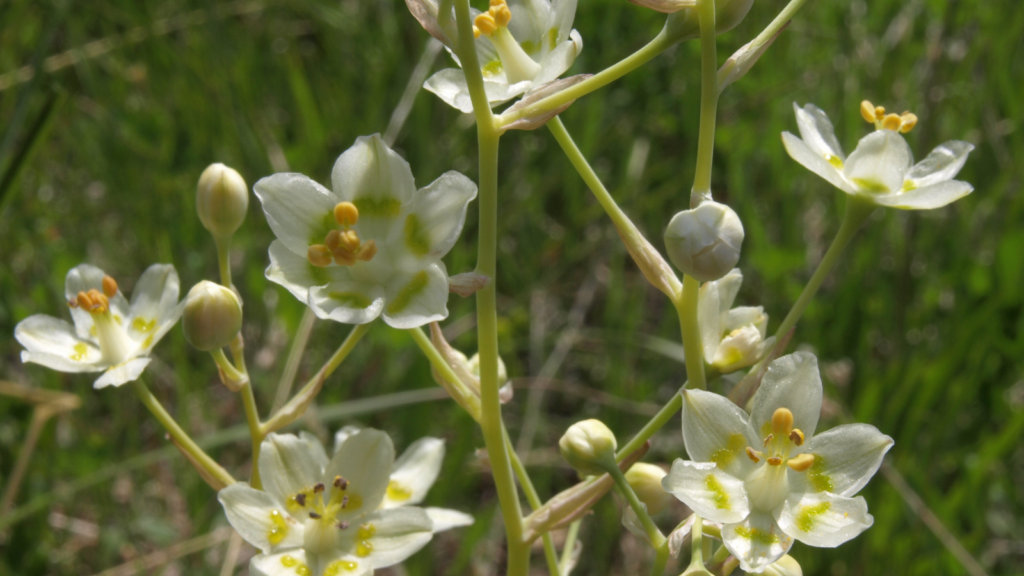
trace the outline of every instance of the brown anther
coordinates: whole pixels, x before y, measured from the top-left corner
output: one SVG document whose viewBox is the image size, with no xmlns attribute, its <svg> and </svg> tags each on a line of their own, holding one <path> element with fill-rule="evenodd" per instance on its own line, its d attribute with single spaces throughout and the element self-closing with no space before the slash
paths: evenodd
<svg viewBox="0 0 1024 576">
<path fill-rule="evenodd" d="M 348 481 L 339 475 L 335 477 L 333 484 L 335 488 L 337 488 L 343 491 L 347 489 L 348 485 Z"/>
<path fill-rule="evenodd" d="M 374 240 L 367 240 L 360 248 L 356 254 L 356 259 L 363 261 L 370 261 L 377 254 L 378 250 Z"/>
<path fill-rule="evenodd" d="M 336 524 L 336 527 L 341 530 L 344 530 L 348 529 L 349 525 L 350 524 L 346 521 L 341 521 Z"/>
<path fill-rule="evenodd" d="M 788 435 L 793 428 L 793 424 L 794 420 L 792 412 L 788 408 L 780 407 L 773 413 L 771 421 L 772 432 L 775 434 L 779 434 Z"/>
<path fill-rule="evenodd" d="M 346 494 L 342 499 L 341 504 L 341 508 L 343 509 L 347 508 L 348 500 L 349 502 L 349 498 Z"/>
<path fill-rule="evenodd" d="M 488 13 L 482 13 L 475 18 L 474 25 L 483 33 L 489 35 L 495 32 L 499 28 L 493 16 Z"/>
<path fill-rule="evenodd" d="M 319 482 L 314 485 L 313 489 L 314 493 L 322 493 L 325 489 L 325 485 Z"/>
<path fill-rule="evenodd" d="M 332 252 L 334 260 L 338 265 L 349 266 L 353 265 L 356 261 L 355 254 L 342 247 L 339 247 Z"/>
<path fill-rule="evenodd" d="M 789 435 L 789 439 L 797 446 L 802 446 L 805 440 L 805 437 L 801 430 L 797 429 L 793 429 Z"/>
<path fill-rule="evenodd" d="M 306 505 L 306 494 L 304 493 L 298 493 L 294 498 L 295 502 L 300 505 L 298 506 L 305 507 Z"/>
<path fill-rule="evenodd" d="M 875 118 L 876 120 L 880 120 L 884 117 L 885 113 L 885 108 L 881 106 L 877 106 L 875 109 Z"/>
<path fill-rule="evenodd" d="M 340 246 L 341 242 L 341 238 L 342 230 L 334 229 L 329 232 L 325 238 L 324 245 L 332 252 Z"/>
<path fill-rule="evenodd" d="M 875 114 L 875 108 L 873 104 L 867 100 L 863 100 L 860 105 L 860 112 L 865 121 L 870 123 L 874 123 L 876 119 Z"/>
<path fill-rule="evenodd" d="M 339 202 L 334 208 L 333 213 L 338 224 L 346 228 L 356 224 L 359 218 L 359 212 L 356 206 L 352 202 Z"/>
<path fill-rule="evenodd" d="M 317 244 L 309 247 L 307 253 L 308 260 L 313 265 L 319 267 L 325 267 L 331 265 L 331 252 L 326 245 Z"/>
<path fill-rule="evenodd" d="M 102 291 L 108 298 L 113 297 L 117 294 L 118 290 L 118 286 L 115 280 L 110 275 L 105 275 L 102 280 Z"/>
<path fill-rule="evenodd" d="M 489 11 L 492 16 L 499 27 L 503 27 L 507 26 L 511 19 L 512 15 L 507 5 L 502 4 L 501 6 L 492 6 Z"/>
<path fill-rule="evenodd" d="M 793 470 L 797 472 L 803 472 L 809 469 L 814 463 L 814 454 L 804 453 L 792 458 L 787 461 L 787 465 Z"/>
<path fill-rule="evenodd" d="M 760 460 L 760 458 L 755 450 L 748 446 L 746 449 L 746 453 L 749 459 L 755 463 L 758 463 Z"/>
<path fill-rule="evenodd" d="M 777 456 L 767 458 L 767 464 L 774 466 L 778 466 L 781 465 L 783 461 L 781 457 Z"/>
<path fill-rule="evenodd" d="M 916 125 L 918 121 L 918 117 L 914 114 L 910 112 L 905 112 L 900 116 L 901 122 L 899 132 L 904 133 L 910 132 Z"/>
<path fill-rule="evenodd" d="M 357 233 L 353 230 L 347 230 L 340 233 L 339 238 L 340 246 L 351 252 L 355 252 L 358 250 L 362 243 Z"/>
<path fill-rule="evenodd" d="M 882 128 L 895 131 L 900 129 L 901 124 L 901 120 L 899 115 L 895 114 L 887 114 L 882 120 Z"/>
<path fill-rule="evenodd" d="M 312 519 L 319 519 L 323 517 L 319 514 L 315 512 L 309 512 L 309 517 Z"/>
<path fill-rule="evenodd" d="M 769 434 L 765 439 L 763 445 L 765 447 L 774 440 L 774 434 Z"/>
</svg>

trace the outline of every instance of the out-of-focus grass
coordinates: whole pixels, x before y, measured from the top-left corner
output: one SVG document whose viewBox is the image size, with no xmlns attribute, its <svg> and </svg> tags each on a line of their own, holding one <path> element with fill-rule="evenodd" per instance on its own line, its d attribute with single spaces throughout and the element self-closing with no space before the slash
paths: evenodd
<svg viewBox="0 0 1024 576">
<path fill-rule="evenodd" d="M 1024 13 L 1011 2 L 813 0 L 805 7 L 752 73 L 726 91 L 719 112 L 714 194 L 737 209 L 745 224 L 743 304 L 763 304 L 778 325 L 838 226 L 839 193 L 785 156 L 778 134 L 796 129 L 791 103 L 814 102 L 828 112 L 847 151 L 869 130 L 856 111 L 862 98 L 921 117 L 908 139 L 919 158 L 947 139 L 966 139 L 978 145 L 960 176 L 977 192 L 948 208 L 927 213 L 877 212 L 797 327 L 795 341 L 819 354 L 832 410 L 821 427 L 836 425 L 839 407 L 896 439 L 890 460 L 957 538 L 993 575 L 1024 571 L 1024 343 L 1021 339 L 1024 270 L 1024 201 L 1020 194 L 1024 147 L 1019 79 L 1024 78 Z M 162 433 L 126 390 L 92 391 L 90 376 L 63 375 L 19 362 L 13 326 L 33 312 L 68 317 L 62 295 L 65 272 L 82 261 L 102 266 L 128 290 L 148 263 L 174 262 L 185 286 L 216 275 L 215 250 L 194 214 L 194 184 L 205 165 L 218 160 L 237 168 L 251 184 L 282 163 L 326 183 L 333 160 L 360 135 L 383 131 L 427 38 L 399 0 L 206 3 L 109 1 L 60 4 L 20 0 L 0 5 L 0 73 L 12 72 L 40 58 L 108 38 L 71 65 L 0 91 L 0 118 L 13 130 L 0 171 L 21 151 L 22 170 L 0 203 L 0 377 L 80 394 L 85 405 L 45 431 L 17 503 L 56 494 L 79 478 L 165 445 Z M 602 281 L 581 338 L 556 378 L 637 402 L 664 402 L 683 382 L 682 366 L 642 346 L 645 334 L 679 340 L 673 312 L 627 259 L 609 223 L 546 131 L 508 134 L 502 141 L 499 285 L 502 353 L 513 377 L 529 377 L 552 349 L 579 287 L 591 274 Z M 7 530 L 0 548 L 0 574 L 81 574 L 99 571 L 209 531 L 224 521 L 212 492 L 177 455 L 60 499 Z M 695 41 L 672 49 L 641 70 L 575 104 L 562 117 L 614 195 L 657 245 L 670 214 L 686 207 L 692 175 L 699 99 L 699 47 Z M 444 474 L 427 503 L 477 511 L 478 525 L 439 539 L 406 563 L 409 574 L 462 574 L 488 560 L 483 550 L 496 504 L 490 479 L 474 461 L 482 441 L 471 420 L 448 401 L 389 409 L 352 421 L 391 432 L 399 448 L 428 433 L 449 440 Z M 876 521 L 873 529 L 836 551 L 795 547 L 806 574 L 959 574 L 966 573 L 880 476 L 864 492 Z M 271 234 L 255 198 L 233 253 L 235 275 L 245 301 L 247 350 L 264 414 L 272 401 L 289 339 L 303 312 L 302 304 L 263 277 Z M 243 421 L 240 402 L 217 382 L 213 365 L 173 331 L 160 346 L 147 378 L 188 429 L 200 437 Z M 324 389 L 320 405 L 433 386 L 426 363 L 406 335 L 378 325 Z M 451 168 L 475 177 L 475 134 L 467 120 L 428 93 L 421 93 L 395 146 L 408 159 L 421 186 Z M 573 72 L 596 72 L 638 48 L 658 31 L 662 17 L 619 0 L 581 2 L 575 24 L 587 44 Z M 569 422 L 599 416 L 625 438 L 647 419 L 614 403 L 549 391 L 530 470 L 544 496 L 573 482 L 550 448 Z M 619 527 L 618 506 L 608 499 L 585 524 L 580 574 L 632 574 L 646 553 Z M 30 407 L 0 398 L 0 477 L 7 478 L 28 424 Z M 719 38 L 723 59 L 766 25 L 784 3 L 759 0 L 739 28 Z M 318 322 L 299 377 L 310 375 L 347 333 L 344 326 Z M 472 209 L 462 238 L 446 262 L 452 274 L 474 266 L 476 221 Z M 219 574 L 220 548 L 174 561 L 171 574 Z M 649 461 L 667 463 L 683 454 L 677 419 L 656 438 Z M 214 454 L 236 474 L 244 474 L 248 448 L 244 441 L 218 448 Z M 504 410 L 514 437 L 522 421 L 525 390 Z M 452 297 L 450 326 L 472 314 L 472 301 Z M 470 354 L 476 349 L 472 329 L 453 340 Z M 531 348 L 529 334 L 542 321 L 545 337 Z"/>
</svg>

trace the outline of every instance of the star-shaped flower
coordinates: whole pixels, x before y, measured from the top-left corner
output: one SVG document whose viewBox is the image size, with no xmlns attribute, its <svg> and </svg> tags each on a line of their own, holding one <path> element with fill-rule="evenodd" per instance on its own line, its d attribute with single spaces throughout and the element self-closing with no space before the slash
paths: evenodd
<svg viewBox="0 0 1024 576">
<path fill-rule="evenodd" d="M 874 523 L 863 497 L 853 497 L 876 472 L 893 440 L 867 424 L 842 425 L 815 436 L 822 400 L 822 387 L 815 356 L 799 351 L 772 362 L 753 400 L 750 416 L 723 396 L 698 390 L 683 390 L 683 439 L 691 461 L 677 460 L 662 485 L 702 517 L 722 524 L 723 543 L 747 572 L 760 572 L 791 549 L 794 539 L 815 547 L 835 547 L 855 537 Z"/>
<path fill-rule="evenodd" d="M 811 104 L 800 107 L 794 103 L 801 138 L 784 131 L 782 138 L 786 149 L 791 157 L 841 190 L 878 205 L 910 210 L 931 209 L 942 207 L 972 192 L 974 188 L 968 183 L 953 179 L 963 166 L 974 145 L 963 141 L 949 141 L 937 147 L 922 161 L 914 164 L 912 151 L 900 133 L 910 131 L 918 120 L 912 113 L 886 114 L 884 109 L 864 100 L 861 109 L 862 117 L 876 125 L 876 131 L 860 140 L 856 149 L 849 157 L 845 156 L 835 136 L 831 122 L 822 110 Z"/>
<path fill-rule="evenodd" d="M 96 267 L 83 264 L 71 269 L 66 277 L 65 294 L 75 326 L 64 320 L 41 314 L 30 316 L 16 326 L 15 337 L 26 349 L 21 356 L 23 362 L 37 363 L 62 372 L 105 372 L 94 382 L 94 387 L 119 386 L 138 378 L 150 361 L 149 355 L 155 345 L 178 320 L 182 314 L 183 304 L 178 302 L 180 288 L 178 276 L 173 266 L 168 264 L 154 264 L 145 271 L 134 288 L 130 305 L 121 293 L 115 280 Z"/>
<path fill-rule="evenodd" d="M 718 373 L 727 374 L 751 365 L 761 359 L 774 343 L 774 337 L 766 339 L 768 317 L 760 306 L 731 308 L 742 283 L 742 272 L 738 269 L 734 269 L 721 279 L 703 284 L 700 290 L 698 304 L 698 314 L 704 358 Z"/>
<path fill-rule="evenodd" d="M 473 8 L 475 44 L 489 103 L 493 106 L 503 103 L 531 89 L 553 81 L 569 69 L 583 47 L 582 37 L 572 27 L 577 0 L 491 0 L 489 11 L 481 13 Z M 425 29 L 444 44 L 458 64 L 462 65 L 455 53 L 458 35 L 453 12 L 439 24 L 437 0 L 406 0 L 409 9 Z M 467 114 L 473 111 L 467 82 L 463 70 L 451 68 L 440 71 L 426 81 L 424 87 L 452 106 Z"/>
<path fill-rule="evenodd" d="M 382 315 L 388 324 L 397 328 L 413 328 L 447 317 L 448 273 L 441 259 L 452 248 L 462 230 L 468 204 L 478 193 L 475 183 L 457 172 L 447 172 L 425 188 L 417 190 L 408 163 L 388 147 L 378 135 L 360 138 L 338 158 L 332 173 L 333 192 L 300 173 L 282 173 L 261 179 L 254 188 L 277 240 L 271 243 L 267 278 L 279 284 L 311 307 L 318 317 L 353 324 L 367 323 Z"/>
<path fill-rule="evenodd" d="M 259 468 L 265 490 L 257 490 L 244 483 L 237 483 L 220 491 L 219 497 L 229 521 L 242 537 L 262 551 L 250 564 L 250 573 L 268 576 L 351 576 L 372 574 L 374 570 L 399 563 L 424 546 L 433 537 L 434 525 L 426 510 L 412 506 L 384 508 L 394 459 L 394 448 L 388 435 L 377 430 L 365 429 L 348 438 L 329 461 L 320 442 L 308 436 L 270 434 L 261 446 Z"/>
</svg>

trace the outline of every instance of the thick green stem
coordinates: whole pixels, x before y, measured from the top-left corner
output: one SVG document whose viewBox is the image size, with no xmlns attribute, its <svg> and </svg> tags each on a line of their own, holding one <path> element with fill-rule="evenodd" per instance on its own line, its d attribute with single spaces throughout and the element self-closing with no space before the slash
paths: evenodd
<svg viewBox="0 0 1024 576">
<path fill-rule="evenodd" d="M 528 502 L 533 510 L 540 508 L 543 504 L 530 478 L 526 469 L 515 450 L 507 431 L 503 425 L 503 433 L 508 451 L 511 457 L 511 463 L 515 474 L 519 481 Z M 547 532 L 542 535 L 542 539 L 545 556 L 550 576 L 561 576 L 562 572 L 551 534 Z"/>
<path fill-rule="evenodd" d="M 654 564 L 652 565 L 651 576 L 662 576 L 664 573 L 670 556 L 670 552 L 667 540 L 661 546 L 657 548 Z"/>
<path fill-rule="evenodd" d="M 702 518 L 698 515 L 696 515 L 691 531 L 691 561 L 689 565 L 689 569 L 704 569 L 703 552 L 703 527 Z"/>
<path fill-rule="evenodd" d="M 259 459 L 261 443 L 265 437 L 262 428 L 251 382 L 246 382 L 240 391 L 244 409 L 251 438 L 252 450 L 252 468 L 250 482 L 251 486 L 256 489 L 262 489 L 262 485 L 259 470 Z"/>
<path fill-rule="evenodd" d="M 616 454 L 616 461 L 621 462 L 638 449 L 664 426 L 682 407 L 682 396 L 678 392 L 629 442 L 621 447 Z"/>
<path fill-rule="evenodd" d="M 791 0 L 787 5 L 777 16 L 750 44 L 757 46 L 761 45 L 767 42 L 787 24 L 807 0 Z"/>
<path fill-rule="evenodd" d="M 248 382 L 248 376 L 237 368 L 226 356 L 221 348 L 216 348 L 210 351 L 212 357 L 219 368 L 223 371 L 224 375 L 230 382 L 225 384 L 237 391 L 244 384 Z"/>
<path fill-rule="evenodd" d="M 702 344 L 697 317 L 700 283 L 693 277 L 685 275 L 681 297 L 676 302 L 676 306 L 679 317 L 686 362 L 687 376 L 691 388 L 703 390 L 707 389 Z"/>
<path fill-rule="evenodd" d="M 141 378 L 131 382 L 132 389 L 140 400 L 168 432 L 180 449 L 188 453 L 195 462 L 202 466 L 207 473 L 225 485 L 230 485 L 237 482 L 229 473 L 200 448 L 165 409 L 159 401 L 151 392 Z"/>
<path fill-rule="evenodd" d="M 711 197 L 711 178 L 717 107 L 719 93 L 717 75 L 716 30 L 715 0 L 699 0 L 697 9 L 701 36 L 701 101 L 697 159 L 694 183 L 691 195 L 691 208 L 695 207 L 705 199 Z"/>
<path fill-rule="evenodd" d="M 783 337 L 795 326 L 824 280 L 835 266 L 844 250 L 865 220 L 871 213 L 875 206 L 867 201 L 856 196 L 848 195 L 843 221 L 837 234 L 808 283 L 776 332 L 777 337 Z"/>
</svg>

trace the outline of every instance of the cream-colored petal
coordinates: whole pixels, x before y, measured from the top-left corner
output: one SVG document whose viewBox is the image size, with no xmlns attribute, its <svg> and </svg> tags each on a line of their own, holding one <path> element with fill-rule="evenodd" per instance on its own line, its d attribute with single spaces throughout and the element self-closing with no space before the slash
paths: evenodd
<svg viewBox="0 0 1024 576">
<path fill-rule="evenodd" d="M 286 288 L 298 299 L 304 303 L 308 303 L 309 293 L 309 288 L 316 286 L 323 286 L 333 282 L 351 280 L 351 275 L 346 267 L 341 266 L 318 267 L 311 264 L 306 255 L 300 255 L 293 252 L 280 240 L 274 240 L 269 247 L 270 264 L 265 273 L 268 279 Z"/>
<path fill-rule="evenodd" d="M 719 296 L 720 311 L 722 315 L 726 315 L 732 307 L 734 303 L 742 284 L 743 278 L 742 272 L 739 268 L 735 268 L 714 283 L 718 286 Z"/>
<path fill-rule="evenodd" d="M 458 69 L 451 68 L 439 71 L 426 80 L 423 87 L 428 91 L 433 93 L 451 106 L 465 113 L 473 113 L 473 107 L 464 73 Z M 531 88 L 532 82 L 526 81 L 510 84 L 485 77 L 484 86 L 489 103 L 492 107 L 502 104 Z"/>
<path fill-rule="evenodd" d="M 905 177 L 913 162 L 913 155 L 908 145 L 901 135 L 891 130 L 877 130 L 860 140 L 857 147 L 846 160 L 843 170 L 844 177 L 853 184 L 858 193 L 870 197 L 898 192 L 903 186 Z"/>
<path fill-rule="evenodd" d="M 815 456 L 814 464 L 805 472 L 789 471 L 790 482 L 794 492 L 829 492 L 845 497 L 851 497 L 861 490 L 878 470 L 884 456 L 893 445 L 893 440 L 872 425 L 858 423 L 840 426 L 814 436 L 805 445 L 805 451 Z"/>
<path fill-rule="evenodd" d="M 132 291 L 129 314 L 131 319 L 127 327 L 129 335 L 136 341 L 144 341 L 155 331 L 157 326 L 165 326 L 168 322 L 172 325 L 180 316 L 182 310 L 179 306 L 180 282 L 174 266 L 169 264 L 153 264 L 142 274 Z"/>
<path fill-rule="evenodd" d="M 974 149 L 974 145 L 963 141 L 949 141 L 938 146 L 923 160 L 914 165 L 907 174 L 906 179 L 910 181 L 918 188 L 922 188 L 950 180 L 955 177 L 965 163 L 970 152 Z"/>
<path fill-rule="evenodd" d="M 412 506 L 379 511 L 360 518 L 358 526 L 354 525 L 341 532 L 341 549 L 371 562 L 376 570 L 400 563 L 419 550 L 429 542 L 433 533 L 433 523 L 425 510 Z M 369 533 L 369 537 L 361 538 L 360 531 L 364 537 Z"/>
<path fill-rule="evenodd" d="M 340 201 L 338 196 L 304 175 L 296 173 L 280 173 L 260 179 L 254 186 L 254 191 L 261 203 L 269 225 L 278 239 L 297 255 L 306 256 L 309 246 L 323 243 L 327 234 L 338 226 L 333 215 L 334 206 Z"/>
<path fill-rule="evenodd" d="M 329 460 L 327 453 L 325 448 L 317 436 L 305 431 L 301 431 L 298 435 L 300 440 L 306 443 L 310 453 L 313 457 L 320 469 L 319 476 L 323 475 Z"/>
<path fill-rule="evenodd" d="M 455 510 L 432 507 L 428 507 L 423 509 L 432 521 L 434 534 L 440 532 L 459 527 L 469 526 L 474 523 L 474 517 L 468 514 Z"/>
<path fill-rule="evenodd" d="M 751 431 L 760 438 L 765 438 L 771 431 L 771 418 L 778 408 L 788 408 L 793 414 L 793 427 L 802 431 L 806 441 L 811 440 L 819 418 L 822 402 L 822 386 L 816 357 L 808 352 L 796 352 L 777 359 L 770 364 L 760 386 L 752 399 L 752 407 L 750 419 Z"/>
<path fill-rule="evenodd" d="M 824 111 L 812 104 L 807 104 L 802 108 L 795 103 L 793 105 L 801 138 L 811 149 L 824 159 L 831 157 L 836 157 L 841 161 L 845 161 L 845 156 L 839 143 L 835 136 L 833 125 Z"/>
<path fill-rule="evenodd" d="M 572 65 L 583 49 L 583 43 L 582 38 L 576 30 L 572 30 L 567 40 L 561 42 L 543 58 L 540 64 L 540 70 L 533 79 L 532 85 L 537 86 L 545 84 L 554 80 L 564 74 Z"/>
<path fill-rule="evenodd" d="M 510 10 L 512 17 L 508 25 L 509 31 L 527 54 L 536 61 L 540 61 L 544 48 L 544 40 L 552 23 L 554 16 L 550 0 L 509 0 L 507 4 Z"/>
<path fill-rule="evenodd" d="M 728 399 L 712 392 L 683 389 L 682 426 L 685 446 L 691 459 L 697 462 L 714 462 L 725 472 L 737 478 L 745 478 L 754 465 L 745 453 L 748 446 L 758 447 L 762 444 L 757 437 L 750 434 L 747 414 Z"/>
<path fill-rule="evenodd" d="M 349 483 L 346 492 L 350 497 L 350 505 L 338 514 L 338 520 L 352 520 L 363 516 L 377 509 L 383 501 L 388 485 L 394 458 L 394 448 L 391 440 L 386 433 L 372 429 L 364 429 L 345 440 L 341 447 L 333 456 L 328 464 L 325 476 L 325 484 L 333 481 L 339 475 Z"/>
<path fill-rule="evenodd" d="M 868 512 L 867 504 L 863 497 L 847 498 L 826 492 L 814 493 L 794 494 L 787 498 L 774 513 L 779 525 L 785 533 L 804 543 L 812 546 L 832 548 L 851 540 L 873 524 L 873 518 Z"/>
<path fill-rule="evenodd" d="M 372 239 L 381 243 L 387 238 L 390 228 L 398 222 L 402 205 L 412 199 L 416 191 L 413 175 L 409 163 L 391 149 L 378 134 L 358 137 L 354 144 L 338 158 L 332 171 L 333 190 L 343 200 L 354 203 L 359 210 L 359 221 L 356 227 L 362 240 Z"/>
<path fill-rule="evenodd" d="M 260 450 L 259 471 L 265 491 L 271 495 L 279 502 L 286 502 L 302 491 L 310 488 L 322 479 L 323 471 L 316 450 L 312 449 L 308 443 L 293 434 L 279 434 L 271 433 L 263 440 Z"/>
<path fill-rule="evenodd" d="M 830 163 L 824 158 L 813 150 L 801 139 L 788 132 L 783 132 L 782 138 L 785 149 L 792 158 L 805 167 L 826 180 L 838 189 L 851 194 L 856 193 L 856 189 L 847 180 L 840 169 Z"/>
<path fill-rule="evenodd" d="M 700 330 L 702 351 L 706 362 L 712 361 L 716 355 L 717 349 L 722 338 L 724 327 L 722 323 L 723 318 L 720 311 L 721 307 L 719 287 L 717 282 L 713 281 L 704 283 L 700 288 L 698 298 L 698 307 L 697 314 Z"/>
<path fill-rule="evenodd" d="M 66 321 L 38 313 L 23 320 L 16 326 L 14 334 L 19 343 L 27 349 L 22 352 L 22 361 L 40 364 L 62 372 L 92 372 L 106 369 L 100 349 L 91 341 L 80 338 L 73 326 Z"/>
<path fill-rule="evenodd" d="M 463 228 L 469 202 L 477 196 L 477 186 L 473 181 L 458 172 L 448 171 L 426 187 L 418 190 L 410 201 L 403 205 L 397 226 L 393 226 L 387 242 L 394 250 L 406 252 L 416 258 L 439 258 L 447 254 L 457 240 Z"/>
<path fill-rule="evenodd" d="M 279 550 L 286 550 L 300 546 L 303 539 L 303 526 L 286 512 L 281 503 L 264 491 L 254 489 L 244 482 L 238 482 L 219 491 L 218 499 L 224 508 L 229 523 L 245 540 L 266 554 Z"/>
<path fill-rule="evenodd" d="M 351 436 L 359 432 L 362 428 L 357 426 L 349 425 L 338 430 L 334 436 L 334 445 L 332 455 L 337 453 L 345 441 Z"/>
<path fill-rule="evenodd" d="M 715 522 L 729 523 L 740 522 L 750 513 L 750 506 L 743 481 L 724 472 L 711 462 L 695 462 L 678 459 L 673 464 L 671 471 L 662 481 L 663 488 L 675 496 L 702 517 Z"/>
<path fill-rule="evenodd" d="M 310 288 L 308 304 L 319 318 L 349 324 L 366 324 L 377 318 L 385 306 L 385 289 L 376 284 L 354 280 L 333 281 L 325 286 Z"/>
<path fill-rule="evenodd" d="M 389 485 L 383 504 L 384 509 L 408 505 L 421 503 L 436 480 L 440 472 L 445 452 L 445 442 L 439 438 L 425 437 L 412 443 L 394 464 Z"/>
<path fill-rule="evenodd" d="M 724 545 L 740 562 L 740 567 L 747 572 L 759 572 L 786 554 L 793 545 L 794 540 L 783 531 L 769 513 L 755 512 L 742 522 L 735 524 L 726 524 L 721 531 Z"/>
<path fill-rule="evenodd" d="M 150 363 L 151 359 L 147 357 L 140 357 L 138 358 L 130 359 L 106 370 L 94 383 L 94 389 L 100 389 L 109 386 L 120 386 L 124 384 L 135 380 L 139 378 L 146 367 Z"/>
<path fill-rule="evenodd" d="M 902 193 L 878 196 L 874 199 L 876 203 L 885 206 L 908 210 L 920 210 L 941 208 L 969 194 L 974 190 L 971 184 L 962 181 L 948 180 Z"/>
<path fill-rule="evenodd" d="M 394 328 L 405 329 L 419 327 L 435 321 L 440 321 L 448 316 L 447 302 L 449 297 L 448 278 L 445 266 L 442 262 L 438 261 L 418 270 L 397 272 L 385 287 L 386 301 L 383 312 L 383 317 L 386 323 Z"/>
</svg>

